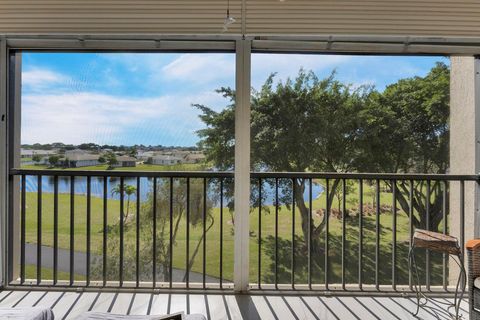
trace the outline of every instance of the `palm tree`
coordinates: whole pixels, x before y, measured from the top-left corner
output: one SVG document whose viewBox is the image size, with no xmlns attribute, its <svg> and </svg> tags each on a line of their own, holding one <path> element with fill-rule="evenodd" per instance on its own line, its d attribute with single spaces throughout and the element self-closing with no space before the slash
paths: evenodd
<svg viewBox="0 0 480 320">
<path fill-rule="evenodd" d="M 135 186 L 131 185 L 125 185 L 123 188 L 123 196 L 126 196 L 126 209 L 125 214 L 123 218 L 125 224 L 128 220 L 129 213 L 130 207 L 130 203 L 131 197 L 136 191 L 137 190 Z M 120 195 L 121 191 L 121 185 L 119 184 L 114 187 L 113 187 L 111 191 L 112 195 L 116 194 Z"/>
</svg>

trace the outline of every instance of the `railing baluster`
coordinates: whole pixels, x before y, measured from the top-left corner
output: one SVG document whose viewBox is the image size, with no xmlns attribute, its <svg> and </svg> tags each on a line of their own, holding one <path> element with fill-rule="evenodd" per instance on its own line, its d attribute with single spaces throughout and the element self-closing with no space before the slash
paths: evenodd
<svg viewBox="0 0 480 320">
<path fill-rule="evenodd" d="M 70 183 L 70 276 L 70 286 L 72 286 L 74 282 L 74 274 L 75 248 L 75 239 L 74 235 L 75 227 L 75 221 L 74 217 L 75 213 L 75 176 L 71 176 Z"/>
<path fill-rule="evenodd" d="M 173 177 L 170 178 L 169 191 L 169 244 L 169 287 L 172 288 L 173 284 L 173 195 L 174 181 Z"/>
<path fill-rule="evenodd" d="M 447 181 L 443 181 L 443 190 L 442 194 L 443 194 L 442 204 L 443 234 L 446 235 L 447 233 L 447 189 L 448 185 Z M 442 263 L 442 277 L 443 287 L 446 292 L 448 285 L 448 274 L 447 276 L 448 269 L 447 264 L 448 258 L 448 254 L 444 253 L 443 252 Z"/>
<path fill-rule="evenodd" d="M 346 194 L 347 196 L 346 188 L 346 184 L 347 180 L 346 179 L 342 179 L 342 255 L 341 260 L 342 270 L 341 277 L 342 285 L 342 289 L 345 290 L 345 285 L 346 283 L 345 278 L 346 260 L 345 262 L 346 246 Z"/>
<path fill-rule="evenodd" d="M 380 180 L 376 178 L 376 236 L 375 263 L 375 286 L 378 291 L 379 288 L 379 274 L 380 252 Z"/>
<path fill-rule="evenodd" d="M 87 205 L 86 212 L 87 210 L 86 225 L 87 223 L 86 230 L 86 247 L 87 245 L 86 252 L 86 285 L 89 286 L 90 284 L 90 271 L 91 249 L 91 238 L 90 240 L 91 234 L 91 176 L 87 176 Z"/>
<path fill-rule="evenodd" d="M 325 180 L 326 184 L 325 190 L 326 200 L 326 205 L 324 218 L 325 220 L 325 252 L 324 256 L 325 282 L 325 287 L 327 291 L 329 287 L 329 223 L 330 205 L 329 196 L 330 192 L 329 187 L 329 180 L 328 178 Z"/>
<path fill-rule="evenodd" d="M 409 184 L 409 248 L 412 248 L 413 238 L 413 216 L 414 212 L 413 201 L 413 195 L 414 181 L 410 179 Z M 409 284 L 410 290 L 413 290 L 413 280 L 411 268 L 408 268 L 409 272 Z M 410 263 L 409 260 L 408 263 Z"/>
<path fill-rule="evenodd" d="M 187 183 L 186 190 L 186 263 L 186 271 L 185 275 L 186 283 L 186 287 L 188 290 L 189 286 L 189 282 L 190 270 L 189 266 L 190 254 L 190 246 L 189 248 L 190 242 L 190 179 L 191 178 L 187 177 L 186 182 Z"/>
<path fill-rule="evenodd" d="M 258 179 L 259 183 L 259 198 L 258 203 L 259 201 L 258 214 L 258 288 L 261 289 L 261 262 L 262 258 L 261 255 L 261 251 L 262 225 L 262 179 L 260 178 Z"/>
<path fill-rule="evenodd" d="M 393 290 L 396 290 L 397 278 L 396 262 L 397 258 L 397 189 L 397 180 L 392 180 L 392 217 L 392 286 Z"/>
<path fill-rule="evenodd" d="M 38 174 L 37 179 L 37 285 L 41 284 L 42 274 L 41 270 L 42 268 L 42 176 Z"/>
<path fill-rule="evenodd" d="M 53 196 L 54 196 L 53 210 L 54 224 L 53 229 L 54 227 L 53 252 L 53 285 L 57 284 L 58 278 L 58 176 L 54 176 L 54 192 Z"/>
<path fill-rule="evenodd" d="M 157 179 L 155 176 L 153 179 L 153 201 L 152 230 L 152 284 L 153 288 L 155 288 L 157 284 L 156 278 L 157 274 L 156 266 L 157 258 L 156 251 L 157 245 L 156 247 L 157 235 Z"/>
<path fill-rule="evenodd" d="M 278 217 L 279 203 L 278 188 L 279 190 L 278 182 L 278 178 L 275 178 L 275 228 L 274 232 L 275 234 L 274 239 L 275 243 L 274 262 L 275 262 L 274 266 L 275 270 L 274 275 L 274 280 L 275 288 L 278 289 Z"/>
<path fill-rule="evenodd" d="M 207 204 L 207 182 L 205 177 L 203 180 L 203 208 L 202 223 L 203 231 L 202 229 L 203 237 L 203 260 L 202 273 L 203 271 L 202 277 L 203 289 L 205 289 L 206 283 L 206 240 L 207 242 L 206 235 L 206 226 Z"/>
<path fill-rule="evenodd" d="M 219 278 L 220 283 L 220 287 L 222 290 L 223 286 L 223 186 L 224 188 L 223 182 L 223 178 L 220 178 L 220 261 L 219 272 L 220 280 Z"/>
<path fill-rule="evenodd" d="M 427 180 L 426 189 L 426 229 L 430 231 L 430 182 L 431 181 Z M 426 257 L 425 261 L 426 267 L 426 288 L 429 292 L 430 290 L 430 281 L 431 277 L 430 273 L 431 269 L 430 260 L 430 252 L 427 248 L 426 253 Z"/>
<path fill-rule="evenodd" d="M 20 258 L 21 256 L 20 269 L 20 282 L 22 285 L 25 281 L 25 258 L 26 226 L 26 176 L 22 174 L 21 179 L 21 243 L 20 247 L 21 251 Z"/>
<path fill-rule="evenodd" d="M 296 212 L 295 208 L 296 204 L 295 200 L 296 184 L 296 180 L 294 177 L 292 180 L 292 224 L 291 228 L 292 232 L 292 237 L 291 258 L 291 281 L 292 289 L 295 289 L 295 237 L 295 227 L 296 221 L 295 216 Z"/>
<path fill-rule="evenodd" d="M 358 263 L 358 273 L 359 285 L 359 289 L 362 290 L 363 284 L 363 180 L 359 178 L 359 242 Z"/>
<path fill-rule="evenodd" d="M 120 176 L 120 202 L 119 206 L 120 206 L 119 229 L 119 264 L 119 284 L 121 288 L 123 285 L 123 271 L 124 265 L 123 267 L 124 261 L 124 187 L 125 189 L 124 182 L 124 178 Z"/>
<path fill-rule="evenodd" d="M 135 249 L 136 255 L 136 287 L 139 287 L 140 279 L 140 218 L 141 190 L 140 192 L 141 184 L 141 178 L 137 176 L 136 183 L 136 251 Z"/>
<path fill-rule="evenodd" d="M 108 202 L 107 198 L 108 188 L 108 178 L 106 175 L 103 179 L 103 253 L 103 286 L 106 286 L 107 278 L 107 242 L 108 222 L 107 210 Z"/>
</svg>

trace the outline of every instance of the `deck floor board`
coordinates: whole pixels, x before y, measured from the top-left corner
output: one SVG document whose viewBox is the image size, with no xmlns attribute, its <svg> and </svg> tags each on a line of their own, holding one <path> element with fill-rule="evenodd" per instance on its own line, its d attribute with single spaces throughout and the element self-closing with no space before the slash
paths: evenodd
<svg viewBox="0 0 480 320">
<path fill-rule="evenodd" d="M 409 313 L 415 309 L 415 299 L 398 297 L 341 297 L 278 295 L 197 294 L 161 293 L 163 294 L 131 293 L 116 293 L 24 291 L 20 290 L 10 291 L 0 291 L 0 307 L 20 307 L 39 306 L 52 307 L 56 319 L 74 319 L 83 313 L 90 310 L 134 315 L 157 314 L 163 314 L 184 311 L 188 313 L 199 313 L 204 315 L 209 319 L 227 319 L 231 320 L 244 319 L 252 320 L 261 319 L 289 319 L 300 320 L 309 319 L 316 320 L 359 319 L 388 320 L 419 319 L 449 319 L 446 305 L 442 303 L 453 300 L 442 298 L 429 303 L 426 307 L 421 309 L 418 319 L 414 317 Z M 464 319 L 468 319 L 468 302 L 464 299 L 461 306 L 461 310 Z"/>
</svg>

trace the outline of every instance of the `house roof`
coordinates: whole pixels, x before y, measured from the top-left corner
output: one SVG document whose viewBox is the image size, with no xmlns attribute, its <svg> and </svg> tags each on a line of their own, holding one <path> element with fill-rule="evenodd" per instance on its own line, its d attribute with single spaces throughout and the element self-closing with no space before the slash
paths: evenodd
<svg viewBox="0 0 480 320">
<path fill-rule="evenodd" d="M 127 156 L 117 156 L 117 161 L 122 162 L 136 161 L 137 159 L 133 157 Z"/>
<path fill-rule="evenodd" d="M 58 151 L 56 150 L 41 150 L 25 149 L 21 149 L 21 155 L 32 155 L 36 154 L 43 155 L 48 155 L 57 154 Z"/>
<path fill-rule="evenodd" d="M 176 160 L 180 161 L 184 159 L 182 158 L 169 155 L 158 155 L 153 157 L 152 158 L 152 159 L 157 160 L 162 160 L 169 161 Z"/>
<path fill-rule="evenodd" d="M 94 160 L 98 160 L 99 158 L 99 156 L 98 155 L 88 154 L 83 154 L 73 153 L 75 154 L 67 155 L 66 158 L 70 161 L 81 161 Z"/>
</svg>

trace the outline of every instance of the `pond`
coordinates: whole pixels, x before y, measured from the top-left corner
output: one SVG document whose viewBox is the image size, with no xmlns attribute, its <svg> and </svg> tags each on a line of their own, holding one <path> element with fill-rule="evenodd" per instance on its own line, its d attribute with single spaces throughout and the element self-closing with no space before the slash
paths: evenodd
<svg viewBox="0 0 480 320">
<path fill-rule="evenodd" d="M 140 179 L 140 200 L 146 201 L 153 190 L 153 178 L 147 178 L 145 177 Z M 102 199 L 103 195 L 104 182 L 103 177 L 91 177 L 91 195 Z M 107 199 L 120 199 L 119 194 L 112 191 L 120 185 L 120 178 L 116 177 L 107 177 Z M 263 182 L 262 187 L 262 192 L 265 197 L 264 204 L 271 205 L 275 202 L 275 195 L 274 188 L 271 184 Z M 86 195 L 87 191 L 87 177 L 75 177 L 75 183 L 74 187 L 76 195 Z M 42 176 L 42 193 L 53 193 L 54 189 L 54 178 L 51 176 Z M 70 177 L 58 177 L 58 191 L 62 194 L 70 194 Z M 26 176 L 26 192 L 38 192 L 37 176 Z M 317 183 L 313 183 L 312 190 L 312 195 L 313 199 L 319 197 L 323 191 L 323 186 Z M 136 186 L 136 178 L 124 178 L 124 184 Z M 215 187 L 213 185 L 208 187 L 208 193 L 214 198 Z M 279 195 L 291 193 L 291 188 L 285 188 L 285 190 L 280 189 Z M 309 198 L 309 191 L 307 187 L 303 195 L 306 202 Z M 131 200 L 136 201 L 136 195 L 131 195 Z M 164 179 L 158 178 L 157 181 L 165 181 Z M 218 180 L 216 180 L 215 185 L 218 186 Z M 197 180 L 191 177 L 191 181 Z"/>
</svg>

